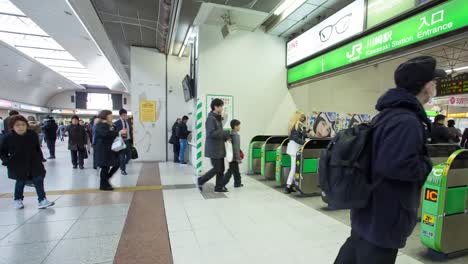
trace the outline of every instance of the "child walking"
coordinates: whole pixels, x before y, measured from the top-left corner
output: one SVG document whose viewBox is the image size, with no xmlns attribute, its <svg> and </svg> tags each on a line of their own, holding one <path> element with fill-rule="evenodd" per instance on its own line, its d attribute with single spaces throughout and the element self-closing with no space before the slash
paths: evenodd
<svg viewBox="0 0 468 264">
<path fill-rule="evenodd" d="M 3 165 L 8 167 L 8 177 L 16 181 L 14 196 L 14 207 L 17 209 L 23 209 L 23 195 L 25 185 L 29 182 L 33 182 L 38 198 L 38 209 L 44 209 L 55 204 L 47 200 L 44 188 L 44 180 L 46 171 L 42 163 L 43 159 L 43 155 L 41 150 L 37 133 L 28 128 L 28 121 L 22 115 L 16 115 L 11 117 L 9 124 L 10 131 L 5 137 L 1 148 L 0 155 Z"/>
<path fill-rule="evenodd" d="M 233 119 L 230 123 L 231 129 L 232 129 L 231 133 L 231 137 L 233 150 L 233 160 L 229 162 L 229 168 L 224 176 L 224 187 L 228 184 L 230 180 L 232 175 L 234 176 L 234 187 L 236 188 L 243 187 L 243 184 L 241 182 L 241 177 L 238 164 L 242 162 L 242 158 L 240 146 L 240 137 L 239 133 L 241 124 L 239 120 Z"/>
</svg>

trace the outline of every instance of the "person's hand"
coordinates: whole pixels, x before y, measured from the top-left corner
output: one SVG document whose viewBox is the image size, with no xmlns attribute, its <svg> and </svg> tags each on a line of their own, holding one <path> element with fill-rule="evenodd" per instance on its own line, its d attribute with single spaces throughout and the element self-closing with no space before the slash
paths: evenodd
<svg viewBox="0 0 468 264">
<path fill-rule="evenodd" d="M 225 141 L 228 142 L 232 143 L 232 139 L 230 138 L 229 138 Z"/>
</svg>

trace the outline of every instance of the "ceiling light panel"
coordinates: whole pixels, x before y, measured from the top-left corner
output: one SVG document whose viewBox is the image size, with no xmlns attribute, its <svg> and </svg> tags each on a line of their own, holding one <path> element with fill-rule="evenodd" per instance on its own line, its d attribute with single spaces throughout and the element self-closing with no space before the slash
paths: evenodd
<svg viewBox="0 0 468 264">
<path fill-rule="evenodd" d="M 48 67 L 77 84 L 96 84 L 103 85 L 103 82 L 95 77 L 78 61 L 67 51 L 20 10 L 8 0 L 0 0 L 0 40 L 1 40 L 42 64 Z M 83 74 L 86 74 L 87 78 L 75 79 L 63 72 Z"/>
</svg>

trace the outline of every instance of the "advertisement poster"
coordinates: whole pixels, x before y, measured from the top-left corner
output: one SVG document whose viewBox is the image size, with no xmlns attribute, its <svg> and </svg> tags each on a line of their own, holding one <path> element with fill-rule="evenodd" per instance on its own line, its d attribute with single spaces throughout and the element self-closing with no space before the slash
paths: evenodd
<svg viewBox="0 0 468 264">
<path fill-rule="evenodd" d="M 359 124 L 363 123 L 370 122 L 372 118 L 371 117 L 369 114 L 354 114 L 350 120 L 348 124 L 348 128 L 351 128 Z"/>
<path fill-rule="evenodd" d="M 233 96 L 229 95 L 212 95 L 210 94 L 206 96 L 206 111 L 207 115 L 211 112 L 211 108 L 210 105 L 212 100 L 218 98 L 222 100 L 223 100 L 224 104 L 223 119 L 222 123 L 224 128 L 230 128 L 230 122 L 234 117 L 234 100 Z"/>
<path fill-rule="evenodd" d="M 347 44 L 292 68 L 288 69 L 288 82 L 289 84 L 327 72 L 358 62 L 378 56 L 423 41 L 466 27 L 468 23 L 466 16 L 468 12 L 468 7 L 466 0 L 452 0 L 439 5 L 415 15 L 368 35 Z"/>
<path fill-rule="evenodd" d="M 365 0 L 357 0 L 345 7 L 296 38 L 287 43 L 287 66 L 292 64 L 332 46 L 357 34 L 362 32 L 364 28 L 365 4 Z"/>
<path fill-rule="evenodd" d="M 339 113 L 338 112 L 336 125 L 337 131 L 340 131 L 348 128 L 353 116 L 353 114 L 349 113 Z"/>
<path fill-rule="evenodd" d="M 338 114 L 334 112 L 312 112 L 309 121 L 310 126 L 311 130 L 311 134 L 315 137 L 319 138 L 323 138 L 334 137 L 337 131 L 336 122 L 337 124 L 337 118 Z"/>
<path fill-rule="evenodd" d="M 140 102 L 140 121 L 143 122 L 156 122 L 156 101 L 151 101 L 143 100 L 141 101 Z"/>
</svg>

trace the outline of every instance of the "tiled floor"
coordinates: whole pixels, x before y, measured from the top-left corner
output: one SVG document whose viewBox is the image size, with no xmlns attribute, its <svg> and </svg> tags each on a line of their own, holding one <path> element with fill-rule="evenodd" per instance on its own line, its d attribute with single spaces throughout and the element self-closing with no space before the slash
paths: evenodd
<svg viewBox="0 0 468 264">
<path fill-rule="evenodd" d="M 433 264 L 440 263 L 440 261 L 435 259 L 428 254 L 428 249 L 421 243 L 419 233 L 420 235 L 420 225 L 418 224 L 412 234 L 407 241 L 406 247 L 400 251 L 401 252 L 425 264 Z M 302 197 L 296 194 L 288 196 L 290 197 L 318 211 L 319 211 L 348 226 L 350 225 L 349 210 L 327 210 L 325 203 L 321 199 L 321 197 Z M 446 264 L 464 264 L 468 263 L 468 254 L 464 254 L 447 259 L 443 261 Z M 263 184 L 280 192 L 282 192 L 283 188 L 277 188 L 275 182 L 263 180 L 263 177 L 256 175 L 258 176 L 250 176 Z"/>
<path fill-rule="evenodd" d="M 13 210 L 11 198 L 0 198 L 0 264 L 101 264 L 112 263 L 114 258 L 133 194 L 124 192 L 100 192 L 98 193 L 90 193 L 48 196 L 48 199 L 56 201 L 56 206 L 45 210 L 36 209 L 37 204 L 36 197 L 25 197 L 25 210 Z M 46 190 L 67 190 L 96 189 L 99 183 L 97 175 L 88 159 L 86 163 L 87 170 L 72 170 L 69 157 L 64 144 L 58 143 L 57 159 L 46 163 L 48 173 L 45 182 Z M 118 171 L 112 182 L 117 186 L 135 186 L 142 164 L 134 163 L 128 167 L 129 176 L 121 176 Z M 11 192 L 14 182 L 1 176 L 0 181 L 0 189 L 2 193 Z M 0 171 L 0 175 L 6 175 L 3 167 Z M 31 187 L 24 191 L 35 191 Z"/>
<path fill-rule="evenodd" d="M 163 190 L 165 214 L 174 264 L 203 264 L 258 263 L 272 264 L 279 263 L 332 263 L 340 247 L 349 234 L 349 218 L 346 211 L 322 211 L 323 205 L 318 197 L 306 198 L 295 198 L 286 195 L 254 177 L 243 176 L 244 188 L 236 189 L 231 186 L 226 196 L 212 194 L 213 183 L 206 184 L 205 196 L 201 194 L 195 186 L 193 168 L 170 163 L 160 163 L 159 168 L 162 185 L 169 188 Z M 76 194 L 50 195 L 48 199 L 56 201 L 56 206 L 46 210 L 36 210 L 36 197 L 26 197 L 24 210 L 13 210 L 11 204 L 11 198 L 0 198 L 0 264 L 112 264 L 122 236 L 122 230 L 128 227 L 126 223 L 130 205 L 136 202 L 138 195 L 131 192 L 92 192 Z M 46 190 L 70 190 L 93 189 L 98 188 L 98 178 L 89 161 L 85 164 L 89 169 L 82 171 L 72 169 L 64 144 L 59 144 L 57 160 L 47 163 L 48 174 L 46 180 Z M 433 263 L 420 255 L 422 248 L 414 236 L 409 239 L 408 245 L 398 256 L 397 264 Z M 135 186 L 143 166 L 139 163 L 133 163 L 128 167 L 129 176 L 121 176 L 118 172 L 113 181 L 115 185 L 124 187 Z M 0 181 L 0 193 L 11 192 L 14 182 L 3 177 Z M 147 255 L 147 248 L 136 247 L 140 254 Z M 452 264 L 465 263 L 462 258 L 447 262 Z M 146 205 L 146 199 L 141 202 L 138 206 L 143 210 Z M 154 226 L 146 224 L 143 229 L 148 230 Z M 132 223 L 138 223 L 138 218 L 133 217 Z M 155 204 L 148 200 L 148 207 Z M 1 168 L 0 173 L 4 175 L 5 169 Z"/>
<path fill-rule="evenodd" d="M 263 263 L 267 264 L 282 263 L 332 263 L 340 247 L 349 234 L 350 228 L 345 224 L 275 190 L 254 179 L 244 176 L 243 181 L 246 187 L 239 189 L 231 188 L 227 195 L 228 199 L 204 199 L 197 189 L 171 190 L 164 190 L 165 205 L 172 251 L 175 264 L 221 263 L 225 264 L 234 263 Z M 184 184 L 193 183 L 193 173 L 190 168 L 166 163 L 160 164 L 161 178 L 163 184 L 171 183 Z M 398 258 L 398 264 L 423 263 L 401 253 Z"/>
</svg>

